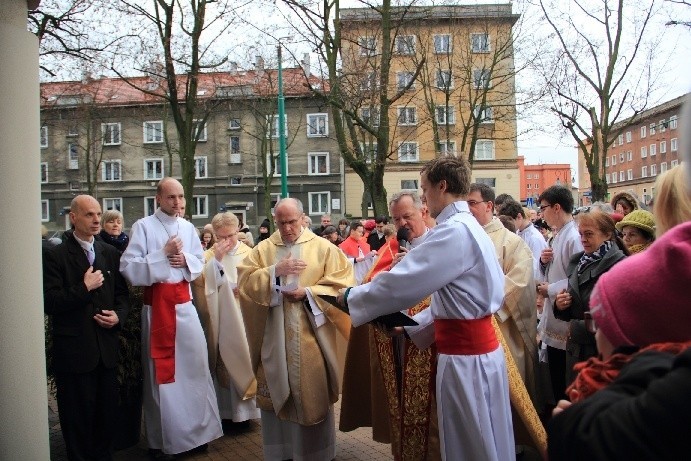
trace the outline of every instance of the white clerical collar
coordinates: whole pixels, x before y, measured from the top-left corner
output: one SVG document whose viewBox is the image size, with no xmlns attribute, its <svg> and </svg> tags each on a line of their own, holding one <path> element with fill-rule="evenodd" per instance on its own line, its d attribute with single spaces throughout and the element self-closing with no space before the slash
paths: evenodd
<svg viewBox="0 0 691 461">
<path fill-rule="evenodd" d="M 177 216 L 171 216 L 166 213 L 159 208 L 157 208 L 154 214 L 155 214 L 157 218 L 161 221 L 166 224 L 173 224 L 177 222 L 178 218 Z"/>
</svg>

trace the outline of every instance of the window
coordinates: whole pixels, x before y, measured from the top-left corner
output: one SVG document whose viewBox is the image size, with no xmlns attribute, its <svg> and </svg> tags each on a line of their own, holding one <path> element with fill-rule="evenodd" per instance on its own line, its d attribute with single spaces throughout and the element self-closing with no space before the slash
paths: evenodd
<svg viewBox="0 0 691 461">
<path fill-rule="evenodd" d="M 655 156 L 656 154 L 657 145 L 655 144 L 651 144 L 649 148 L 649 152 L 650 156 Z"/>
<path fill-rule="evenodd" d="M 678 164 L 678 160 L 671 160 L 670 163 L 670 168 L 673 168 L 677 166 Z"/>
<path fill-rule="evenodd" d="M 242 177 L 238 176 L 239 177 L 230 177 L 229 180 L 230 186 L 238 186 L 242 185 Z"/>
<path fill-rule="evenodd" d="M 201 156 L 199 157 L 195 157 L 195 179 L 199 179 L 208 178 L 207 161 L 207 156 Z"/>
<path fill-rule="evenodd" d="M 324 113 L 319 113 L 315 114 L 307 114 L 307 137 L 323 137 L 328 136 L 328 114 Z"/>
<path fill-rule="evenodd" d="M 144 159 L 144 179 L 153 180 L 159 180 L 163 178 L 163 159 Z"/>
<path fill-rule="evenodd" d="M 194 138 L 198 142 L 207 142 L 207 128 L 206 124 L 201 120 L 193 120 L 193 129 L 192 134 Z"/>
<path fill-rule="evenodd" d="M 474 160 L 492 160 L 495 158 L 494 145 L 494 140 L 484 140 L 480 139 L 476 141 L 475 152 Z"/>
<path fill-rule="evenodd" d="M 632 141 L 632 133 L 631 131 L 627 131 L 626 134 L 626 142 L 629 143 Z"/>
<path fill-rule="evenodd" d="M 267 175 L 271 175 L 271 168 L 273 163 L 273 172 L 274 170 L 273 176 L 281 176 L 281 166 L 280 155 L 277 151 L 276 153 L 271 153 L 267 154 L 266 162 L 267 170 Z M 286 175 L 288 175 L 288 170 L 286 170 Z"/>
<path fill-rule="evenodd" d="M 660 143 L 660 150 L 659 150 L 661 154 L 663 154 L 667 152 L 666 144 L 666 140 L 662 140 Z"/>
<path fill-rule="evenodd" d="M 489 70 L 485 69 L 473 69 L 473 85 L 475 89 L 487 89 L 491 87 L 491 75 Z"/>
<path fill-rule="evenodd" d="M 450 54 L 452 50 L 452 40 L 450 34 L 442 34 L 438 35 L 434 35 L 434 52 L 438 54 Z"/>
<path fill-rule="evenodd" d="M 372 56 L 376 54 L 376 49 L 377 43 L 375 37 L 360 37 L 358 42 L 360 49 L 360 56 Z"/>
<path fill-rule="evenodd" d="M 647 127 L 644 125 L 640 127 L 640 138 L 642 139 L 646 137 L 646 135 Z"/>
<path fill-rule="evenodd" d="M 123 212 L 122 211 L 123 207 L 122 206 L 122 198 L 104 198 L 103 201 L 103 209 L 104 211 L 109 210 L 115 210 Z"/>
<path fill-rule="evenodd" d="M 616 157 L 617 159 L 616 155 L 612 155 L 611 158 L 611 164 L 612 166 L 616 165 L 617 161 L 616 163 Z"/>
<path fill-rule="evenodd" d="M 650 176 L 656 176 L 657 174 L 657 166 L 656 164 L 652 164 L 651 166 L 650 164 Z"/>
<path fill-rule="evenodd" d="M 651 136 L 655 134 L 656 132 L 656 127 L 655 123 L 651 123 L 649 126 L 649 133 Z"/>
<path fill-rule="evenodd" d="M 241 129 L 241 124 L 240 119 L 236 118 L 231 118 L 229 124 L 229 129 L 232 130 L 237 130 Z"/>
<path fill-rule="evenodd" d="M 68 169 L 79 169 L 79 160 L 78 145 L 75 143 L 68 143 Z"/>
<path fill-rule="evenodd" d="M 530 180 L 531 178 L 532 180 L 532 176 L 531 174 L 527 174 L 526 179 Z"/>
<path fill-rule="evenodd" d="M 618 173 L 615 172 L 611 173 L 611 180 L 612 184 L 618 183 L 617 182 L 617 174 Z"/>
<path fill-rule="evenodd" d="M 528 183 L 526 187 L 528 189 L 532 189 L 532 184 Z"/>
<path fill-rule="evenodd" d="M 539 189 L 539 183 L 535 183 L 534 185 L 534 189 L 537 189 L 535 190 Z"/>
<path fill-rule="evenodd" d="M 619 134 L 617 140 L 619 146 L 623 145 L 624 141 L 624 139 L 623 134 Z"/>
<path fill-rule="evenodd" d="M 405 55 L 411 55 L 415 53 L 415 47 L 416 39 L 414 35 L 400 35 L 395 37 L 394 46 L 394 50 L 396 54 Z"/>
<path fill-rule="evenodd" d="M 380 113 L 378 107 L 368 107 L 361 109 L 361 117 L 364 122 L 369 125 L 373 127 L 378 127 L 380 122 Z"/>
<path fill-rule="evenodd" d="M 240 136 L 230 136 L 229 147 L 231 155 L 236 154 L 240 154 Z"/>
<path fill-rule="evenodd" d="M 197 196 L 193 196 L 194 211 L 192 217 L 197 218 L 208 217 L 208 195 L 199 195 Z"/>
<path fill-rule="evenodd" d="M 677 115 L 674 115 L 669 118 L 669 126 L 670 130 L 676 129 L 677 127 L 677 119 L 678 121 Z"/>
<path fill-rule="evenodd" d="M 627 161 L 632 161 L 632 151 L 627 151 Z"/>
<path fill-rule="evenodd" d="M 122 181 L 121 170 L 121 160 L 108 160 L 103 162 L 102 167 L 102 181 Z"/>
<path fill-rule="evenodd" d="M 454 124 L 455 122 L 455 108 L 452 106 L 447 106 L 441 105 L 435 107 L 435 113 L 436 121 L 439 125 Z"/>
<path fill-rule="evenodd" d="M 610 175 L 608 172 L 605 176 L 605 180 L 608 185 L 610 182 Z"/>
<path fill-rule="evenodd" d="M 678 148 L 678 143 L 677 138 L 672 138 L 670 141 L 670 148 L 671 152 L 677 152 Z"/>
<path fill-rule="evenodd" d="M 413 80 L 414 74 L 413 72 L 397 72 L 396 76 L 397 80 L 397 88 L 399 91 L 402 90 L 410 85 L 410 89 L 414 88 Z"/>
<path fill-rule="evenodd" d="M 398 125 L 415 125 L 417 122 L 416 111 L 416 107 L 398 107 Z"/>
<path fill-rule="evenodd" d="M 47 148 L 48 146 L 48 127 L 43 125 L 40 129 L 40 147 L 43 148 Z"/>
<path fill-rule="evenodd" d="M 279 118 L 278 114 L 267 115 L 267 137 L 278 138 L 279 134 Z M 284 121 L 284 134 L 286 138 L 288 134 L 288 125 L 287 114 Z"/>
<path fill-rule="evenodd" d="M 623 152 L 619 154 L 619 163 L 623 163 L 625 159 L 625 156 Z"/>
<path fill-rule="evenodd" d="M 418 162 L 418 146 L 416 142 L 403 142 L 399 145 L 398 152 L 399 158 L 399 162 Z"/>
<path fill-rule="evenodd" d="M 377 76 L 375 72 L 370 72 L 365 74 L 365 77 L 362 82 L 360 86 L 362 90 L 367 91 L 375 89 L 377 86 Z"/>
<path fill-rule="evenodd" d="M 496 187 L 496 178 L 492 177 L 494 178 L 477 178 L 476 181 L 477 183 L 484 184 L 488 186 L 493 188 Z"/>
<path fill-rule="evenodd" d="M 453 88 L 453 83 L 452 74 L 451 70 L 437 70 L 436 83 L 437 88 L 444 90 L 449 90 L 447 89 Z"/>
<path fill-rule="evenodd" d="M 143 123 L 144 137 L 144 143 L 159 143 L 163 142 L 163 121 L 148 121 Z"/>
<path fill-rule="evenodd" d="M 439 149 L 439 152 L 441 156 L 454 156 L 456 155 L 455 146 L 455 141 L 451 141 L 447 140 L 448 141 L 440 141 L 438 145 Z"/>
<path fill-rule="evenodd" d="M 627 173 L 627 180 L 632 180 L 633 178 L 633 174 L 632 169 L 628 169 L 626 173 Z"/>
<path fill-rule="evenodd" d="M 74 121 L 69 123 L 67 130 L 67 134 L 66 136 L 70 137 L 74 137 L 79 135 L 79 129 L 75 122 Z"/>
<path fill-rule="evenodd" d="M 648 176 L 647 166 L 642 166 L 641 171 L 641 177 L 644 178 Z"/>
<path fill-rule="evenodd" d="M 661 162 L 660 167 L 660 172 L 663 173 L 667 171 L 667 162 Z"/>
<path fill-rule="evenodd" d="M 619 174 L 619 181 L 621 182 L 625 180 L 625 173 L 624 171 L 620 171 Z"/>
<path fill-rule="evenodd" d="M 101 123 L 102 139 L 102 143 L 104 146 L 117 145 L 121 145 L 121 123 Z"/>
<path fill-rule="evenodd" d="M 329 152 L 312 152 L 308 154 L 308 175 L 326 175 L 330 173 L 329 162 Z"/>
<path fill-rule="evenodd" d="M 330 192 L 308 192 L 309 214 L 312 215 L 330 213 Z"/>
<path fill-rule="evenodd" d="M 148 196 L 150 197 L 144 197 L 144 215 L 147 216 L 153 215 L 156 209 L 156 204 L 155 197 L 154 197 Z"/>
<path fill-rule="evenodd" d="M 49 201 L 47 200 L 41 200 L 41 222 L 48 222 L 49 220 Z"/>
<path fill-rule="evenodd" d="M 365 158 L 366 164 L 370 164 L 376 159 L 377 153 L 378 144 L 375 142 L 368 143 L 360 143 L 360 147 Z"/>
<path fill-rule="evenodd" d="M 605 167 L 609 167 L 609 157 L 606 157 L 605 160 Z"/>
<path fill-rule="evenodd" d="M 40 167 L 40 180 L 41 184 L 44 184 L 48 182 L 48 163 L 46 162 L 41 162 Z"/>
<path fill-rule="evenodd" d="M 644 146 L 642 146 L 640 152 L 641 150 L 641 158 L 643 158 L 647 157 L 647 148 Z"/>
<path fill-rule="evenodd" d="M 667 122 L 663 119 L 659 121 L 659 130 L 661 133 L 666 131 L 667 126 Z"/>
<path fill-rule="evenodd" d="M 418 180 L 416 179 L 405 179 L 401 180 L 401 190 L 418 190 Z"/>
<path fill-rule="evenodd" d="M 539 179 L 539 174 L 537 173 L 534 175 L 534 179 Z"/>
<path fill-rule="evenodd" d="M 471 49 L 473 53 L 486 53 L 490 51 L 490 42 L 488 33 L 472 33 L 471 36 Z"/>
<path fill-rule="evenodd" d="M 493 119 L 493 114 L 492 107 L 488 106 L 475 106 L 473 109 L 473 113 L 475 118 L 478 123 L 492 123 Z"/>
</svg>

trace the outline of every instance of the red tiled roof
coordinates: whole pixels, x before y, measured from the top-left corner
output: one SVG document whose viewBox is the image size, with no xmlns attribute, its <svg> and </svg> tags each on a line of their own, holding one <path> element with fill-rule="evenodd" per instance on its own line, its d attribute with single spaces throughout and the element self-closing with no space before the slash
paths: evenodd
<svg viewBox="0 0 691 461">
<path fill-rule="evenodd" d="M 114 105 L 161 104 L 160 96 L 167 88 L 164 82 L 160 85 L 149 77 L 140 76 L 126 79 L 116 78 L 89 79 L 85 81 L 49 82 L 40 84 L 41 107 L 45 108 L 52 105 L 75 105 L 81 102 Z M 198 96 L 203 99 L 218 97 L 231 97 L 235 96 L 252 97 L 277 95 L 277 69 L 266 69 L 262 71 L 253 70 L 226 72 L 205 73 L 199 75 Z M 311 96 L 307 83 L 308 81 L 316 88 L 320 89 L 327 83 L 315 76 L 305 77 L 302 68 L 283 69 L 283 90 L 285 97 Z M 184 98 L 187 79 L 186 75 L 178 75 L 178 85 L 180 98 Z M 139 88 L 147 90 L 153 94 L 141 90 Z"/>
</svg>

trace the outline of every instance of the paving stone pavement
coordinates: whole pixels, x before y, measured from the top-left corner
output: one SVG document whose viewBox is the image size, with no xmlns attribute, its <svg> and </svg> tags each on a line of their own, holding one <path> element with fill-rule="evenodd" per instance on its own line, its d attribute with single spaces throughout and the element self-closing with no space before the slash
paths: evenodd
<svg viewBox="0 0 691 461">
<path fill-rule="evenodd" d="M 226 428 L 224 436 L 210 443 L 206 452 L 194 454 L 177 456 L 176 459 L 187 460 L 239 461 L 248 460 L 262 460 L 261 424 L 259 420 L 252 420 L 248 430 L 240 430 L 232 428 Z M 371 428 L 362 428 L 346 433 L 337 430 L 337 452 L 336 461 L 389 461 L 393 459 L 389 445 L 375 442 L 371 438 Z M 49 394 L 49 409 L 50 447 L 51 461 L 67 461 L 65 446 L 62 438 L 55 399 Z M 146 444 L 142 436 L 139 444 L 127 449 L 116 452 L 114 456 L 114 461 L 132 461 L 149 460 Z M 340 419 L 340 401 L 335 405 L 336 421 Z"/>
</svg>

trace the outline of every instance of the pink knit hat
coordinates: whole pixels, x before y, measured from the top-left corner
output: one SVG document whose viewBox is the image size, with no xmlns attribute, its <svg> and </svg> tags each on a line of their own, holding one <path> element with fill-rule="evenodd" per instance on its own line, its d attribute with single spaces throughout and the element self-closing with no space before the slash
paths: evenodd
<svg viewBox="0 0 691 461">
<path fill-rule="evenodd" d="M 598 328 L 614 346 L 633 345 L 642 347 L 661 342 L 680 342 L 691 340 L 691 296 L 688 289 L 691 284 L 691 222 L 686 222 L 670 230 L 643 252 L 626 258 L 600 277 L 590 298 L 590 310 Z"/>
</svg>

